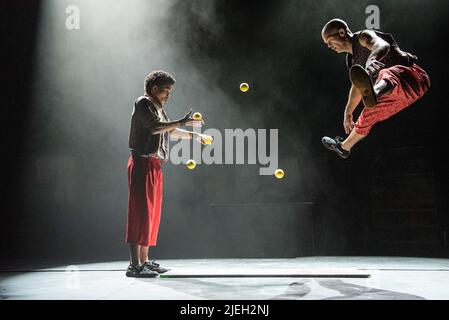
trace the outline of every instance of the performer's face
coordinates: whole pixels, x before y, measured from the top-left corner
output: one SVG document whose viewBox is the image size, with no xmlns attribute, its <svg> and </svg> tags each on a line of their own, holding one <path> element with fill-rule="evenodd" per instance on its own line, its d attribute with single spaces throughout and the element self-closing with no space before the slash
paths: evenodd
<svg viewBox="0 0 449 320">
<path fill-rule="evenodd" d="M 337 31 L 332 33 L 326 33 L 322 35 L 323 40 L 326 45 L 332 50 L 338 53 L 346 52 L 347 50 L 347 46 L 346 35 L 343 29 L 341 29 Z"/>
<path fill-rule="evenodd" d="M 154 86 L 152 89 L 153 96 L 157 99 L 162 106 L 163 106 L 166 104 L 170 97 L 172 89 L 173 89 L 173 85 L 167 85 L 163 86 Z"/>
</svg>

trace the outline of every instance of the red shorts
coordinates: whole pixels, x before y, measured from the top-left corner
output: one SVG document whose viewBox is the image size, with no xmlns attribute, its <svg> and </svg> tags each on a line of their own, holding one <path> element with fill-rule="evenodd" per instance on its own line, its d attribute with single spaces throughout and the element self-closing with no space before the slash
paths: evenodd
<svg viewBox="0 0 449 320">
<path fill-rule="evenodd" d="M 163 178 L 161 164 L 161 160 L 154 158 L 148 158 L 131 155 L 128 161 L 127 169 L 128 177 L 128 206 L 126 236 L 126 242 L 137 244 L 144 246 L 155 246 L 157 242 L 158 231 L 160 223 L 162 202 Z"/>
<path fill-rule="evenodd" d="M 389 82 L 395 87 L 390 94 L 384 95 L 378 100 L 378 104 L 373 108 L 364 108 L 355 125 L 355 129 L 356 133 L 367 136 L 375 123 L 382 121 L 392 116 L 410 105 L 424 95 L 430 86 L 430 80 L 426 72 L 416 64 L 409 67 L 400 65 L 393 66 L 389 68 L 382 69 L 379 73 L 376 83 L 382 80 Z"/>
</svg>

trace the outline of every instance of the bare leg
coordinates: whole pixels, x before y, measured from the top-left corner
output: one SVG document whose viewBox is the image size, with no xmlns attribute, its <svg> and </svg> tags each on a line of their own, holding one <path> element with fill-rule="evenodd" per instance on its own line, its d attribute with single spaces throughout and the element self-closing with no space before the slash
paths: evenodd
<svg viewBox="0 0 449 320">
<path fill-rule="evenodd" d="M 394 86 L 389 82 L 384 80 L 380 80 L 374 87 L 375 93 L 378 98 L 384 95 L 387 95 L 391 93 L 394 88 Z M 345 150 L 350 151 L 352 147 L 362 139 L 366 136 L 364 136 L 356 133 L 357 132 L 353 129 L 347 138 L 342 142 L 341 147 Z"/>
<path fill-rule="evenodd" d="M 392 91 L 394 87 L 393 86 L 390 82 L 384 80 L 380 80 L 374 87 L 374 90 L 376 94 L 377 98 L 379 98 L 384 95 L 388 95 Z"/>
<path fill-rule="evenodd" d="M 143 264 L 143 263 L 148 261 L 148 253 L 149 247 L 147 246 L 140 246 L 140 251 L 139 256 L 140 254 L 140 260 L 142 264 Z"/>
<path fill-rule="evenodd" d="M 364 136 L 357 133 L 356 133 L 355 129 L 352 129 L 352 130 L 348 137 L 341 143 L 341 147 L 345 150 L 350 151 L 353 146 L 358 142 L 366 136 Z"/>
<path fill-rule="evenodd" d="M 130 250 L 130 265 L 134 267 L 138 265 L 139 265 L 139 259 L 140 245 L 136 244 L 131 244 L 130 242 L 129 246 Z"/>
</svg>

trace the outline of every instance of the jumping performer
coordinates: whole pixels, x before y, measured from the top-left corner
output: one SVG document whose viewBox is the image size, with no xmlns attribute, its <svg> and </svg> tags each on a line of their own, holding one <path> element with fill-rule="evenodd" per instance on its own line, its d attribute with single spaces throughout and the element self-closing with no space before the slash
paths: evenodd
<svg viewBox="0 0 449 320">
<path fill-rule="evenodd" d="M 348 158 L 351 150 L 355 144 L 368 135 L 373 126 L 378 122 L 385 120 L 407 107 L 424 95 L 430 87 L 430 79 L 426 72 L 416 63 L 418 59 L 416 56 L 401 50 L 391 34 L 370 30 L 364 30 L 352 33 L 347 24 L 342 19 L 332 19 L 322 28 L 322 39 L 329 48 L 338 53 L 346 53 L 346 63 L 349 70 L 350 79 L 352 84 L 344 113 L 343 125 L 347 135 L 347 139 L 322 137 L 322 143 L 329 149 L 336 152 L 341 158 Z M 355 123 L 352 114 L 362 100 L 365 107 Z"/>
</svg>

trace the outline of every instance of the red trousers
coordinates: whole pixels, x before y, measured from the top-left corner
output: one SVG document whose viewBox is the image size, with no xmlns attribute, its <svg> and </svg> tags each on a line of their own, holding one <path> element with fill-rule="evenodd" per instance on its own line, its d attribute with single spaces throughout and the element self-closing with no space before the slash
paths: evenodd
<svg viewBox="0 0 449 320">
<path fill-rule="evenodd" d="M 390 94 L 384 95 L 378 99 L 378 104 L 373 108 L 364 108 L 355 125 L 355 129 L 356 133 L 367 136 L 375 123 L 385 120 L 407 107 L 424 95 L 430 86 L 430 80 L 426 72 L 414 63 L 412 66 L 408 67 L 400 65 L 393 66 L 389 68 L 382 69 L 379 73 L 376 83 L 384 79 L 395 87 Z"/>
<path fill-rule="evenodd" d="M 127 169 L 128 177 L 128 206 L 126 236 L 126 242 L 146 246 L 156 246 L 161 216 L 163 180 L 161 161 L 155 158 L 147 158 L 134 155 L 131 155 L 128 161 Z"/>
</svg>

